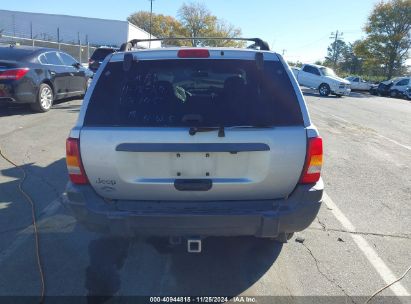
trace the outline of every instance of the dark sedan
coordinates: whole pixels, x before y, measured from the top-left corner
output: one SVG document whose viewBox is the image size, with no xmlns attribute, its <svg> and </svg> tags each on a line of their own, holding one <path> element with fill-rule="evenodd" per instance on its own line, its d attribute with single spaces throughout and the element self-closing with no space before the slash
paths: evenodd
<svg viewBox="0 0 411 304">
<path fill-rule="evenodd" d="M 91 81 L 92 76 L 92 72 L 83 67 L 71 56 L 63 52 L 54 49 L 23 46 L 10 46 L 0 46 L 0 102 L 20 104 L 29 104 L 34 111 L 41 112 L 45 112 L 49 110 L 55 100 L 75 96 L 83 95 Z"/>
<path fill-rule="evenodd" d="M 377 85 L 373 85 L 370 89 L 369 93 L 373 95 L 384 96 L 389 96 L 390 94 L 390 90 L 393 85 L 395 81 L 399 80 L 399 78 L 392 78 L 394 79 L 387 80 L 382 82 Z"/>
<path fill-rule="evenodd" d="M 101 47 L 96 49 L 89 60 L 89 69 L 94 72 L 96 72 L 101 64 L 107 56 L 118 51 L 119 50 L 114 48 L 108 47 Z"/>
</svg>

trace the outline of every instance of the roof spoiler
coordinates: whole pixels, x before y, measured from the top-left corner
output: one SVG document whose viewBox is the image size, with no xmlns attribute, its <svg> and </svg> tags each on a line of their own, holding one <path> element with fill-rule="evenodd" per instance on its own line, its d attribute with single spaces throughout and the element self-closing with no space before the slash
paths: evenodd
<svg viewBox="0 0 411 304">
<path fill-rule="evenodd" d="M 163 41 L 182 40 L 226 40 L 247 41 L 255 42 L 247 48 L 251 49 L 255 49 L 268 51 L 270 50 L 269 46 L 267 42 L 259 38 L 241 38 L 219 37 L 189 37 L 191 38 L 185 37 L 165 37 L 167 38 L 144 39 L 134 39 L 122 44 L 119 51 L 131 51 L 134 49 L 142 49 L 136 45 L 141 42 Z"/>
</svg>

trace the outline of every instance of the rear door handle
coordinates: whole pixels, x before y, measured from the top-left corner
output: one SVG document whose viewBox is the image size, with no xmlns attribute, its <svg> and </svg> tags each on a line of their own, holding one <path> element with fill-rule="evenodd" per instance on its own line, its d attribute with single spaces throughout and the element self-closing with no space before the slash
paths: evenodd
<svg viewBox="0 0 411 304">
<path fill-rule="evenodd" d="M 212 180 L 210 179 L 176 179 L 174 182 L 174 186 L 176 190 L 181 191 L 207 191 L 211 189 L 212 187 Z"/>
</svg>

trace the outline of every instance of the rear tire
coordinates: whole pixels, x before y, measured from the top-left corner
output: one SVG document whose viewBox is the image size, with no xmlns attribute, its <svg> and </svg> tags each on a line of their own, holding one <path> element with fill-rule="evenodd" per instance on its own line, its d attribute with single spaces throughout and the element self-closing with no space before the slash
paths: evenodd
<svg viewBox="0 0 411 304">
<path fill-rule="evenodd" d="M 319 93 L 320 95 L 326 97 L 324 96 L 329 96 L 331 92 L 330 88 L 328 84 L 327 84 L 324 83 L 319 86 Z"/>
<path fill-rule="evenodd" d="M 30 104 L 32 110 L 36 112 L 46 112 L 50 110 L 54 100 L 54 96 L 52 88 L 47 84 L 46 83 L 42 83 L 39 88 L 39 91 L 36 99 L 36 103 Z"/>
</svg>

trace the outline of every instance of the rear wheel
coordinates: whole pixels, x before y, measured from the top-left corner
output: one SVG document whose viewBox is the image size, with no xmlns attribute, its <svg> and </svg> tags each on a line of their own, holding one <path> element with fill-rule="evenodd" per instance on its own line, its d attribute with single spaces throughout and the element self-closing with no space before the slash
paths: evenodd
<svg viewBox="0 0 411 304">
<path fill-rule="evenodd" d="M 329 95 L 331 92 L 330 88 L 328 84 L 321 84 L 319 88 L 319 94 L 322 96 L 329 96 Z"/>
<path fill-rule="evenodd" d="M 40 86 L 36 101 L 35 103 L 31 104 L 32 111 L 33 110 L 37 112 L 45 112 L 49 111 L 52 105 L 53 105 L 54 97 L 53 91 L 51 87 L 47 84 L 44 83 L 40 85 Z"/>
</svg>

